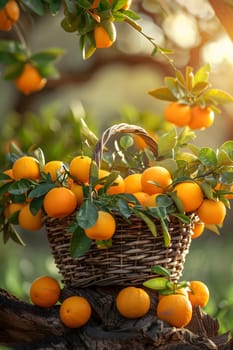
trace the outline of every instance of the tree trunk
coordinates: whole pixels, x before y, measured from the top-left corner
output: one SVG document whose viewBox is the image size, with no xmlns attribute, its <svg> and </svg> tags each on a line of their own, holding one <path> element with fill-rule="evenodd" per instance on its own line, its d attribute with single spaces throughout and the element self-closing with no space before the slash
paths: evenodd
<svg viewBox="0 0 233 350">
<path fill-rule="evenodd" d="M 71 289 L 65 288 L 62 292 L 61 301 L 72 295 L 81 295 L 87 297 L 92 306 L 92 316 L 87 325 L 78 329 L 69 329 L 62 324 L 59 318 L 59 305 L 47 309 L 38 307 L 18 299 L 4 290 L 0 289 L 0 344 L 16 350 L 37 350 L 41 349 L 46 350 L 55 349 L 82 350 L 86 349 L 97 350 L 124 350 L 128 349 L 139 350 L 150 350 L 154 349 L 165 350 L 183 350 L 218 349 L 222 350 L 233 349 L 233 341 L 228 334 L 218 335 L 218 322 L 207 315 L 199 308 L 195 308 L 192 320 L 187 328 L 178 329 L 170 326 L 157 319 L 155 313 L 155 307 L 156 299 L 155 295 L 151 294 L 152 301 L 151 310 L 145 317 L 135 320 L 129 320 L 120 316 L 115 307 L 115 299 L 119 288 L 102 287 L 98 288 Z"/>
</svg>

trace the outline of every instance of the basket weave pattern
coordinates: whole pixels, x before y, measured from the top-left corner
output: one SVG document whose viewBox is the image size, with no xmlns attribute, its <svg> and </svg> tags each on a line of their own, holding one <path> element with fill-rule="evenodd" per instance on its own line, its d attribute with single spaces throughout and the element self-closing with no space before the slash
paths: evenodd
<svg viewBox="0 0 233 350">
<path fill-rule="evenodd" d="M 45 225 L 47 229 L 48 239 L 57 267 L 63 277 L 63 282 L 67 285 L 83 287 L 94 285 L 102 286 L 111 285 L 127 285 L 131 284 L 138 285 L 143 283 L 146 279 L 157 276 L 151 272 L 152 265 L 160 265 L 170 270 L 171 274 L 171 280 L 177 281 L 182 274 L 184 262 L 190 246 L 192 229 L 192 223 L 188 224 L 181 223 L 179 220 L 171 217 L 168 228 L 171 238 L 169 246 L 165 249 L 163 235 L 161 226 L 159 221 L 155 221 L 158 236 L 154 237 L 144 221 L 136 216 L 130 216 L 130 223 L 124 219 L 116 212 L 114 216 L 116 220 L 116 231 L 113 236 L 112 241 L 112 247 L 107 249 L 99 249 L 94 242 L 87 253 L 81 257 L 77 258 L 72 258 L 70 252 L 71 235 L 67 228 L 74 218 L 72 215 L 61 219 L 45 217 Z M 113 126 L 103 132 L 102 136 L 95 146 L 93 154 L 93 160 L 99 169 L 100 167 L 104 149 L 110 139 L 119 133 L 129 133 L 140 136 L 145 142 L 156 160 L 158 148 L 156 141 L 142 128 L 137 126 L 123 123 Z"/>
<path fill-rule="evenodd" d="M 170 223 L 169 232 L 171 236 L 171 243 L 168 248 L 164 248 L 164 241 L 159 222 L 156 224 L 158 236 L 154 237 L 149 229 L 141 219 L 133 217 L 130 224 L 120 217 L 116 215 L 117 228 L 113 238 L 113 243 L 111 248 L 107 249 L 98 249 L 94 243 L 86 254 L 79 258 L 72 258 L 70 254 L 70 245 L 71 235 L 67 229 L 73 217 L 72 216 L 61 219 L 46 218 L 45 223 L 47 230 L 49 243 L 58 269 L 63 277 L 63 282 L 67 285 L 83 287 L 94 285 L 104 286 L 107 285 L 127 285 L 131 284 L 138 285 L 142 283 L 147 279 L 157 275 L 151 274 L 151 267 L 154 265 L 160 265 L 171 270 L 171 279 L 176 282 L 182 273 L 186 256 L 188 253 L 191 240 L 191 225 L 186 225 L 181 223 L 177 220 Z"/>
</svg>

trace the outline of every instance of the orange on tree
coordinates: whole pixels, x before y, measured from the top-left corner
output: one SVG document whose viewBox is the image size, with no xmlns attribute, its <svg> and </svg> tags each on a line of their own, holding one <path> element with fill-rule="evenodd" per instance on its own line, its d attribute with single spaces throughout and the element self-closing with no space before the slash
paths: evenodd
<svg viewBox="0 0 233 350">
<path fill-rule="evenodd" d="M 91 316 L 91 306 L 89 302 L 86 298 L 79 296 L 71 296 L 64 300 L 61 305 L 60 308 L 59 315 L 60 313 L 60 318 L 64 325 L 70 328 L 77 328 L 85 325 L 89 320 Z"/>
<path fill-rule="evenodd" d="M 109 213 L 105 211 L 98 211 L 98 216 L 97 220 L 94 225 L 90 227 L 85 229 L 85 235 L 91 239 L 100 240 L 107 240 L 111 238 L 115 232 L 116 228 L 116 223 L 114 217 Z"/>
<path fill-rule="evenodd" d="M 106 20 L 98 24 L 94 27 L 94 33 L 95 47 L 98 48 L 108 48 L 112 46 L 116 39 L 117 34 L 116 32 L 116 28 L 113 22 L 109 20 Z"/>
<path fill-rule="evenodd" d="M 168 323 L 173 326 L 177 327 L 178 328 L 182 328 L 188 325 L 191 320 L 192 316 L 192 305 L 188 298 L 185 296 L 181 294 L 171 294 L 165 296 L 160 299 L 158 303 L 156 312 L 159 319 Z"/>
<path fill-rule="evenodd" d="M 4 30 L 7 31 L 11 30 L 13 25 L 18 21 L 20 14 L 20 9 L 16 1 L 12 0 L 9 0 L 6 4 L 0 11 L 0 30 Z"/>
<path fill-rule="evenodd" d="M 196 106 L 191 107 L 191 119 L 188 125 L 191 129 L 204 129 L 209 127 L 213 124 L 215 116 L 214 111 L 209 107 L 207 107 L 203 108 L 198 105 L 194 105 Z"/>
<path fill-rule="evenodd" d="M 45 174 L 50 174 L 52 181 L 56 181 L 60 174 L 64 173 L 64 163 L 61 161 L 57 160 L 53 160 L 46 163 L 43 168 L 43 172 L 47 173 Z"/>
<path fill-rule="evenodd" d="M 5 208 L 4 212 L 4 216 L 7 218 L 11 217 L 14 213 L 19 211 L 23 208 L 25 204 L 23 203 L 11 203 Z"/>
<path fill-rule="evenodd" d="M 189 181 L 185 181 L 187 182 L 182 182 L 175 185 L 173 191 L 175 191 L 177 195 L 177 196 L 181 201 L 185 212 L 190 212 L 194 211 L 198 209 L 202 203 L 204 199 L 204 196 L 200 186 L 195 182 Z"/>
<path fill-rule="evenodd" d="M 226 215 L 226 208 L 222 201 L 218 200 L 208 199 L 204 199 L 197 211 L 197 214 L 201 221 L 206 224 L 215 225 L 222 225 Z"/>
<path fill-rule="evenodd" d="M 198 222 L 195 222 L 193 226 L 192 231 L 193 232 L 191 238 L 194 239 L 198 238 L 199 237 L 203 234 L 205 228 L 205 224 L 201 221 L 196 221 Z"/>
<path fill-rule="evenodd" d="M 43 224 L 42 217 L 42 210 L 38 210 L 36 214 L 34 215 L 31 211 L 30 207 L 30 203 L 27 203 L 20 209 L 18 217 L 18 224 L 23 228 L 29 231 L 36 231 L 42 228 Z"/>
<path fill-rule="evenodd" d="M 80 155 L 75 157 L 71 160 L 71 161 L 69 165 L 69 171 L 71 176 L 74 177 L 77 182 L 86 183 L 88 183 L 89 182 L 90 170 L 92 160 L 90 157 L 82 155 Z"/>
<path fill-rule="evenodd" d="M 77 206 L 77 198 L 75 194 L 69 189 L 65 187 L 55 187 L 48 191 L 45 196 L 43 202 L 43 206 L 46 213 L 49 217 L 57 218 L 61 218 L 69 215 L 73 213 L 75 210 Z"/>
<path fill-rule="evenodd" d="M 130 319 L 134 319 L 142 317 L 147 314 L 150 308 L 151 303 L 149 294 L 142 288 L 138 287 L 130 286 L 122 289 L 118 294 L 116 298 L 116 306 L 119 313 L 123 316 Z"/>
<path fill-rule="evenodd" d="M 48 308 L 54 306 L 58 301 L 59 300 L 61 291 L 60 286 L 58 282 L 55 278 L 48 276 L 41 276 L 33 281 L 30 288 L 30 298 L 33 304 L 34 304 L 41 307 Z"/>
<path fill-rule="evenodd" d="M 116 194 L 123 193 L 125 190 L 125 185 L 123 177 L 119 174 L 116 179 L 115 179 L 113 183 L 107 190 L 107 194 L 111 195 Z"/>
<path fill-rule="evenodd" d="M 124 191 L 126 193 L 131 193 L 131 194 L 136 192 L 140 192 L 142 191 L 141 178 L 142 175 L 139 173 L 134 173 L 129 175 L 124 178 L 124 182 L 125 186 Z"/>
<path fill-rule="evenodd" d="M 190 281 L 189 286 L 190 291 L 188 292 L 188 296 L 191 303 L 193 307 L 197 306 L 204 307 L 207 305 L 209 298 L 209 290 L 206 284 L 201 281 Z"/>
<path fill-rule="evenodd" d="M 164 193 L 172 182 L 172 178 L 170 172 L 165 168 L 161 166 L 153 166 L 144 170 L 142 174 L 141 179 L 142 190 L 147 193 L 149 194 L 160 193 Z"/>
<path fill-rule="evenodd" d="M 145 206 L 145 204 L 147 200 L 147 199 L 149 196 L 148 194 L 142 191 L 137 192 L 133 193 L 133 194 L 136 198 L 138 201 L 140 205 Z"/>
<path fill-rule="evenodd" d="M 191 117 L 191 110 L 189 105 L 187 104 L 182 104 L 178 102 L 170 102 L 166 107 L 164 111 L 164 114 L 165 120 L 169 122 L 174 124 L 179 127 L 186 126 L 190 123 Z"/>
<path fill-rule="evenodd" d="M 23 178 L 27 179 L 31 179 L 35 180 L 39 179 L 40 175 L 40 171 L 39 164 L 38 160 L 33 157 L 29 156 L 22 156 L 15 161 L 12 167 L 13 178 L 16 180 L 19 180 Z"/>
<path fill-rule="evenodd" d="M 32 64 L 28 63 L 27 62 L 24 66 L 23 70 L 19 77 L 15 80 L 15 84 L 18 90 L 22 92 L 22 93 L 26 95 L 30 95 L 31 93 L 36 92 L 40 90 L 46 85 L 47 81 L 47 79 L 42 77 L 37 69 Z"/>
</svg>

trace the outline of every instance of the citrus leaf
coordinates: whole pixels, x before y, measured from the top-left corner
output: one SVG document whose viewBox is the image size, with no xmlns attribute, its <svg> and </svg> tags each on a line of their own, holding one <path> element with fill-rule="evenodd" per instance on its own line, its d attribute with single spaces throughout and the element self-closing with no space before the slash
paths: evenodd
<svg viewBox="0 0 233 350">
<path fill-rule="evenodd" d="M 226 151 L 225 151 L 221 149 L 221 151 L 220 149 L 217 155 L 218 165 L 218 166 L 227 165 L 232 165 L 233 161 L 229 156 Z"/>
<path fill-rule="evenodd" d="M 13 194 L 14 195 L 19 195 L 23 194 L 28 191 L 31 187 L 32 183 L 31 181 L 25 179 L 21 179 L 21 180 L 13 182 L 9 187 L 8 189 L 9 193 Z"/>
<path fill-rule="evenodd" d="M 156 225 L 154 223 L 152 219 L 151 219 L 146 215 L 140 211 L 137 211 L 137 215 L 144 221 L 152 233 L 155 238 L 157 235 Z"/>
<path fill-rule="evenodd" d="M 208 147 L 203 147 L 205 148 L 201 148 L 199 152 L 199 156 L 198 157 L 202 164 L 208 167 L 215 167 L 217 164 L 217 158 L 216 154 L 214 150 Z"/>
<path fill-rule="evenodd" d="M 29 192 L 28 197 L 32 199 L 33 198 L 38 198 L 45 195 L 45 194 L 51 190 L 51 189 L 56 187 L 56 185 L 52 183 L 43 183 L 41 184 L 40 184 L 34 188 Z"/>
<path fill-rule="evenodd" d="M 59 78 L 60 74 L 59 72 L 52 63 L 48 63 L 48 64 L 41 65 L 41 64 L 36 67 L 38 70 L 41 76 L 45 78 L 49 77 L 55 79 Z"/>
<path fill-rule="evenodd" d="M 177 141 L 177 133 L 175 128 L 173 128 L 167 133 L 162 134 L 158 141 L 158 156 L 161 157 L 168 156 L 169 154 L 170 156 L 172 151 L 176 145 Z"/>
<path fill-rule="evenodd" d="M 21 0 L 21 2 L 35 13 L 40 16 L 42 16 L 44 13 L 44 9 L 42 0 Z"/>
<path fill-rule="evenodd" d="M 233 161 L 233 141 L 228 141 L 224 142 L 220 147 L 219 150 L 221 151 L 225 151 L 231 160 Z"/>
<path fill-rule="evenodd" d="M 198 71 L 195 73 L 194 78 L 194 83 L 195 85 L 201 82 L 208 82 L 210 71 L 210 64 L 205 64 L 204 66 L 200 67 Z"/>
<path fill-rule="evenodd" d="M 218 235 L 220 235 L 220 234 L 219 230 L 217 226 L 212 224 L 213 225 L 209 224 L 205 224 L 205 228 Z"/>
<path fill-rule="evenodd" d="M 210 89 L 202 95 L 202 98 L 207 101 L 211 101 L 213 103 L 217 105 L 218 104 L 230 103 L 233 102 L 233 97 L 225 91 L 213 88 L 214 89 Z"/>
<path fill-rule="evenodd" d="M 78 258 L 84 255 L 89 249 L 91 247 L 92 241 L 91 239 L 87 237 L 83 229 L 78 226 L 75 230 L 72 235 L 71 242 L 71 247 L 70 245 L 71 252 L 71 256 L 74 258 Z"/>
<path fill-rule="evenodd" d="M 98 216 L 98 211 L 96 207 L 92 202 L 91 200 L 85 200 L 83 204 L 80 206 L 79 210 L 76 215 L 76 218 L 79 226 L 84 229 L 88 228 L 92 226 L 96 223 Z"/>
<path fill-rule="evenodd" d="M 30 60 L 34 63 L 40 65 L 47 64 L 50 62 L 55 60 L 64 54 L 66 52 L 62 49 L 58 48 L 49 48 L 49 49 L 42 51 L 31 56 Z"/>
<path fill-rule="evenodd" d="M 168 276 L 168 278 L 171 274 L 171 272 L 167 269 L 159 265 L 155 265 L 151 267 L 151 271 L 154 273 L 158 274 L 159 275 Z"/>
<path fill-rule="evenodd" d="M 117 203 L 119 210 L 123 217 L 128 218 L 131 216 L 131 212 L 127 203 L 121 198 L 119 198 L 117 202 Z"/>
<path fill-rule="evenodd" d="M 148 94 L 158 99 L 168 101 L 177 101 L 177 99 L 171 92 L 167 87 L 162 87 L 157 89 L 151 90 L 148 93 Z"/>
<path fill-rule="evenodd" d="M 9 0 L 0 0 L 0 9 L 1 9 L 6 5 Z"/>
<path fill-rule="evenodd" d="M 166 77 L 165 79 L 165 83 L 167 87 L 170 91 L 172 95 L 176 97 L 176 101 L 177 100 L 181 98 L 184 97 L 185 93 L 184 89 L 180 86 L 175 78 L 171 77 Z"/>
<path fill-rule="evenodd" d="M 162 290 L 167 288 L 167 284 L 168 282 L 167 278 L 163 277 L 155 277 L 157 278 L 152 278 L 144 282 L 143 285 L 144 286 L 151 289 L 158 290 Z"/>
<path fill-rule="evenodd" d="M 18 233 L 14 226 L 15 225 L 8 225 L 10 226 L 9 235 L 10 233 L 10 238 L 15 242 L 23 246 L 25 246 L 25 243 L 24 242 Z"/>
<path fill-rule="evenodd" d="M 22 72 L 24 67 L 24 63 L 18 61 L 8 65 L 7 66 L 4 73 L 4 79 L 9 80 L 14 80 L 19 77 Z"/>
</svg>

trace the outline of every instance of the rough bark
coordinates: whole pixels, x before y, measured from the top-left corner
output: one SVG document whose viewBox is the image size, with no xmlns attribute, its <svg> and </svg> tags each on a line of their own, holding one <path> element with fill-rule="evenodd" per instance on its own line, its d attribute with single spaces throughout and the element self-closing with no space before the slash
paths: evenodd
<svg viewBox="0 0 233 350">
<path fill-rule="evenodd" d="M 128 320 L 120 316 L 115 307 L 115 300 L 117 288 L 107 288 L 63 289 L 61 300 L 69 296 L 76 294 L 85 296 L 89 299 L 93 310 L 91 319 L 86 326 L 79 329 L 68 329 L 61 322 L 59 318 L 59 305 L 46 309 L 35 306 L 18 299 L 4 290 L 0 290 L 0 344 L 4 345 L 16 350 L 43 350 L 57 349 L 76 350 L 82 350 L 86 349 L 97 350 L 124 350 L 128 349 L 141 350 L 150 350 L 154 349 L 165 350 L 180 350 L 217 349 L 224 350 L 233 349 L 233 342 L 228 333 L 221 335 L 218 334 L 219 323 L 207 315 L 199 308 L 195 308 L 192 320 L 187 328 L 179 329 L 170 326 L 157 319 L 154 312 L 156 300 L 152 295 L 152 304 L 150 312 L 143 318 L 135 320 Z"/>
</svg>

